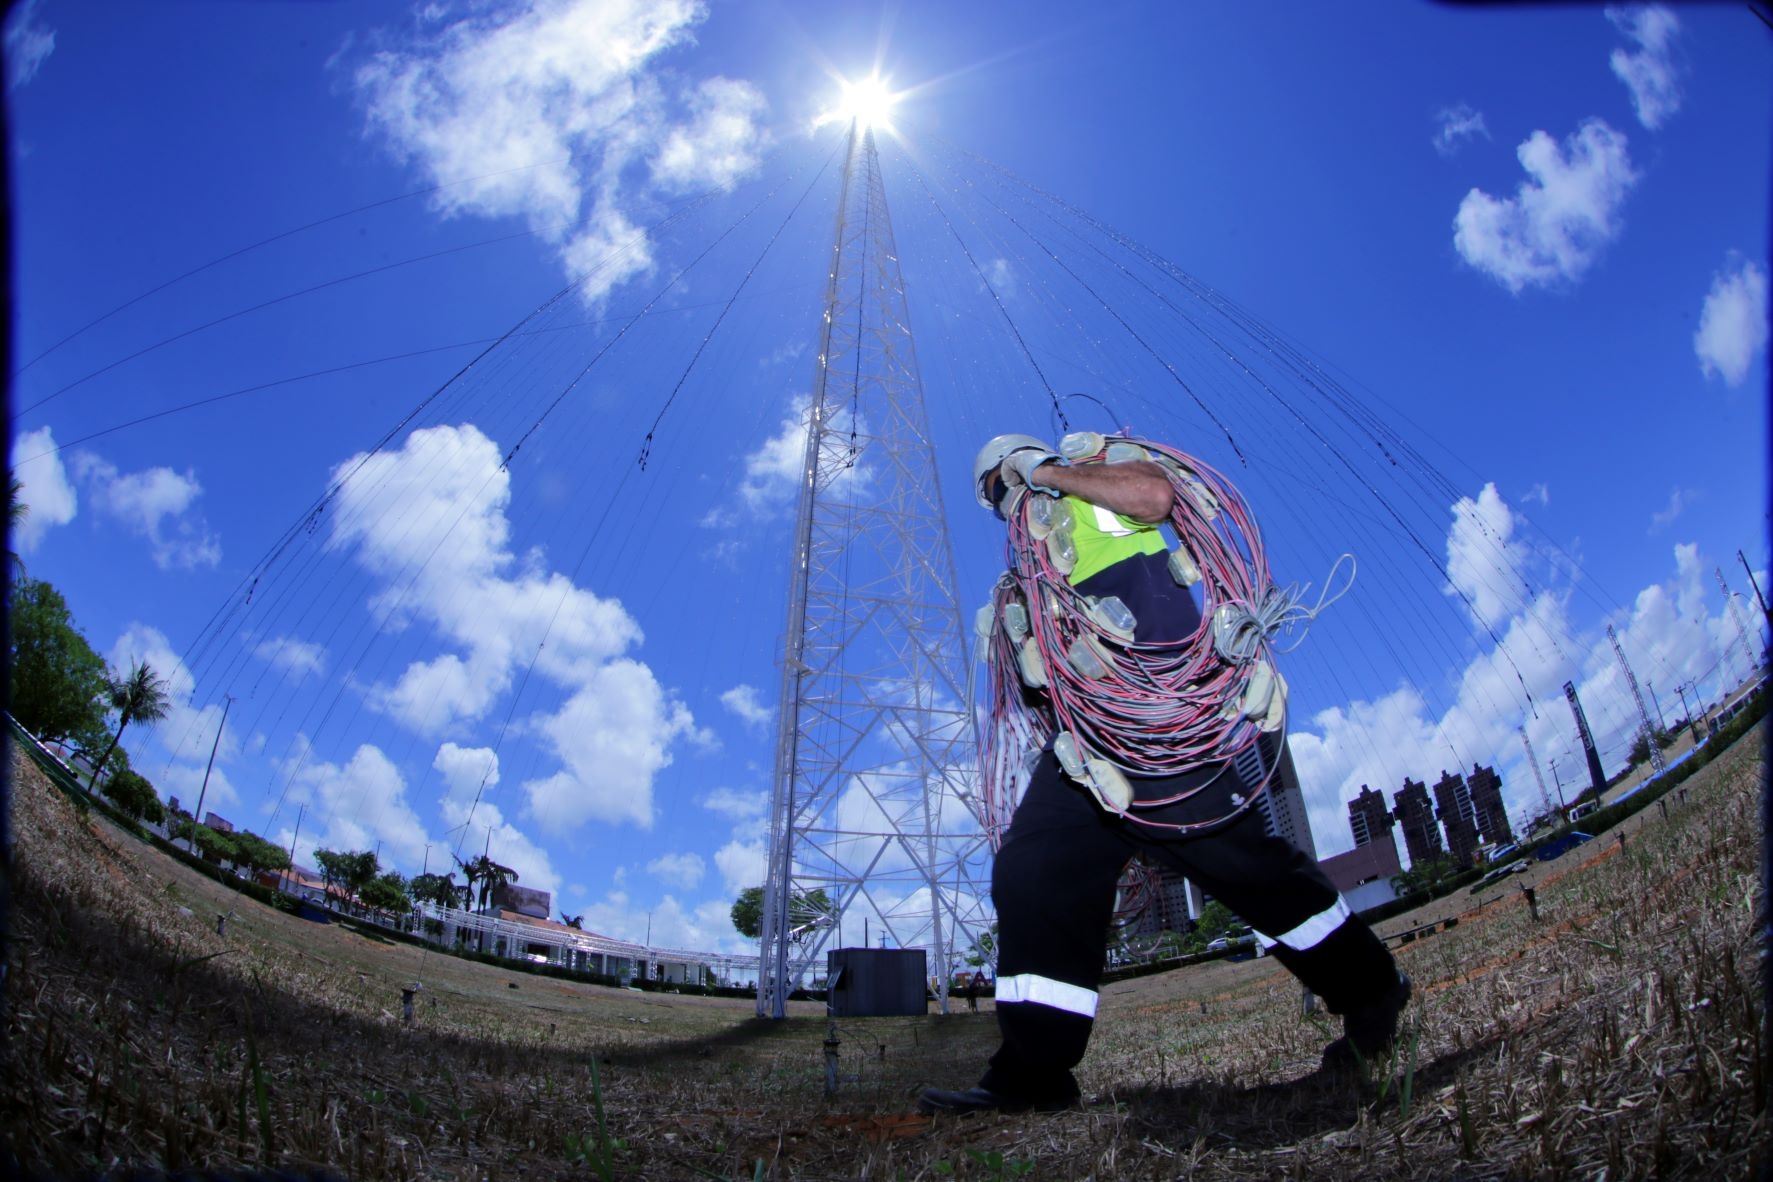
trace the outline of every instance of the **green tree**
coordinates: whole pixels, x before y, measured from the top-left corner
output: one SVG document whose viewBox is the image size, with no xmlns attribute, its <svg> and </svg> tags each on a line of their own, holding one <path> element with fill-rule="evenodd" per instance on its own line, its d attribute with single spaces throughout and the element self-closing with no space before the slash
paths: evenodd
<svg viewBox="0 0 1773 1182">
<path fill-rule="evenodd" d="M 125 728 L 134 720 L 151 725 L 165 718 L 171 706 L 167 683 L 144 661 L 136 661 L 126 677 L 108 681 L 108 703 L 119 715 L 117 729 L 103 755 L 94 766 L 89 788 L 95 784 L 104 767 L 116 749 Z"/>
<path fill-rule="evenodd" d="M 808 892 L 796 893 L 789 906 L 789 928 L 796 933 L 829 917 L 833 907 L 826 891 L 820 887 Z M 759 938 L 762 930 L 763 887 L 749 887 L 741 891 L 729 913 L 736 930 L 748 938 Z"/>
<path fill-rule="evenodd" d="M 980 934 L 964 958 L 965 963 L 975 969 L 984 967 L 995 962 L 998 933 L 998 925 L 994 922 L 988 929 Z"/>
<path fill-rule="evenodd" d="M 403 913 L 412 909 L 404 878 L 396 871 L 391 870 L 375 876 L 361 888 L 360 898 L 366 906 L 385 912 Z"/>
<path fill-rule="evenodd" d="M 731 908 L 730 916 L 735 929 L 743 936 L 750 939 L 760 938 L 762 926 L 763 887 L 749 887 L 742 890 Z"/>
<path fill-rule="evenodd" d="M 8 633 L 11 673 L 8 689 L 8 709 L 18 722 L 46 742 L 72 741 L 90 754 L 105 733 L 103 704 L 110 691 L 104 663 L 75 626 L 63 596 L 43 580 L 22 579 L 14 583 L 8 610 Z"/>
<path fill-rule="evenodd" d="M 205 860 L 216 863 L 238 863 L 240 855 L 239 846 L 232 835 L 191 820 L 182 820 L 169 827 L 173 840 L 190 840 Z"/>
<path fill-rule="evenodd" d="M 321 871 L 323 879 L 329 888 L 336 887 L 348 896 L 362 901 L 362 892 L 381 872 L 378 856 L 372 851 L 354 851 L 342 852 L 325 849 L 316 849 L 314 858 Z"/>
<path fill-rule="evenodd" d="M 493 861 L 484 854 L 463 865 L 471 883 L 478 881 L 478 905 L 481 910 L 485 909 L 493 892 L 500 886 L 518 881 L 520 876 L 516 870 Z"/>
<path fill-rule="evenodd" d="M 1391 885 L 1399 898 L 1420 893 L 1434 893 L 1458 872 L 1451 859 L 1445 856 L 1420 861 L 1391 878 Z"/>
<path fill-rule="evenodd" d="M 128 769 L 122 769 L 115 772 L 106 782 L 102 793 L 114 802 L 123 813 L 138 822 L 145 820 L 156 824 L 164 818 L 165 810 L 152 784 L 138 773 Z"/>
<path fill-rule="evenodd" d="M 288 852 L 281 847 L 255 834 L 248 832 L 239 832 L 233 835 L 238 852 L 237 864 L 254 873 L 269 871 L 281 871 L 290 865 Z"/>
<path fill-rule="evenodd" d="M 408 893 L 415 902 L 428 902 L 442 908 L 453 908 L 461 905 L 461 886 L 454 881 L 453 873 L 444 875 L 425 873 L 411 879 L 407 886 Z"/>
<path fill-rule="evenodd" d="M 1224 904 L 1216 899 L 1206 904 L 1196 922 L 1195 934 L 1207 943 L 1226 934 L 1231 928 L 1242 925 L 1234 913 Z"/>
</svg>

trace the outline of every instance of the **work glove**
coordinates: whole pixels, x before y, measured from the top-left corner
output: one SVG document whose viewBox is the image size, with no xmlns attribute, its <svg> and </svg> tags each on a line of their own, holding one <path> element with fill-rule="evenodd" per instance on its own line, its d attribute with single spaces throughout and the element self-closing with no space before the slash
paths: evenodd
<svg viewBox="0 0 1773 1182">
<path fill-rule="evenodd" d="M 1040 482 L 1037 471 L 1040 466 L 1048 462 L 1064 463 L 1061 456 L 1049 450 L 1027 448 L 1013 453 L 1006 457 L 999 467 L 999 478 L 1011 492 L 1022 487 L 1056 497 L 1061 495 L 1058 491 Z"/>
</svg>

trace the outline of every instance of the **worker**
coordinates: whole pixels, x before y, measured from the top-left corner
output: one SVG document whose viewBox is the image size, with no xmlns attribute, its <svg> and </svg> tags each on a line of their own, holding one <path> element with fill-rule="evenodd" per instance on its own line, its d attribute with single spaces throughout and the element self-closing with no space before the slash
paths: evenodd
<svg viewBox="0 0 1773 1182">
<path fill-rule="evenodd" d="M 1325 1049 L 1321 1069 L 1334 1077 L 1389 1050 L 1411 989 L 1382 942 L 1350 909 L 1314 861 L 1290 843 L 1266 832 L 1261 812 L 1249 805 L 1267 779 L 1251 784 L 1226 759 L 1154 775 L 1126 768 L 1130 802 L 1070 774 L 1054 749 L 1058 735 L 1046 739 L 994 859 L 992 894 L 999 926 L 996 1003 L 1001 1043 L 976 1087 L 964 1090 L 925 1090 L 918 1106 L 931 1114 L 1064 1109 L 1081 1097 L 1073 1070 L 1083 1057 L 1097 1010 L 1105 942 L 1119 878 L 1133 856 L 1183 875 L 1250 924 L 1264 947 L 1344 1021 L 1344 1033 Z M 978 503 L 1004 517 L 1008 500 L 1021 512 L 1038 497 L 1059 498 L 1069 510 L 1074 557 L 1065 579 L 1085 603 L 1117 598 L 1132 615 L 1132 643 L 1143 646 L 1191 641 L 1201 627 L 1201 610 L 1178 576 L 1159 523 L 1169 521 L 1188 485 L 1155 460 L 1102 455 L 1102 437 L 1062 444 L 1067 454 L 1099 453 L 1072 463 L 1032 436 L 1004 435 L 987 442 L 974 464 Z M 1269 768 L 1285 757 L 1284 737 L 1266 733 L 1258 745 Z M 1046 690 L 1030 689 L 1024 700 L 1041 701 Z M 1139 802 L 1174 801 L 1141 809 Z"/>
</svg>

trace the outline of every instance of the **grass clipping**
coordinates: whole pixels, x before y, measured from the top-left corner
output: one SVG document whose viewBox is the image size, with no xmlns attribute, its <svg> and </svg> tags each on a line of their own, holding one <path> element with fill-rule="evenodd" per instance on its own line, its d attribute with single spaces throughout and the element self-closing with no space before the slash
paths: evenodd
<svg viewBox="0 0 1773 1182">
<path fill-rule="evenodd" d="M 1383 924 L 1382 935 L 1436 923 L 1436 933 L 1398 948 L 1417 989 L 1398 1054 L 1358 1086 L 1331 1086 L 1311 1074 L 1335 1019 L 1305 1012 L 1297 985 L 1272 960 L 1209 964 L 1108 986 L 1081 1079 L 1091 1104 L 1070 1113 L 929 1120 L 912 1112 L 918 1086 L 970 1084 L 996 1043 L 990 1013 L 841 1021 L 834 1093 L 827 1095 L 826 1019 L 811 1005 L 780 1022 L 758 1022 L 745 1001 L 639 993 L 516 974 L 276 913 L 204 879 L 73 805 L 12 752 L 13 896 L 7 982 L 3 1147 L 25 1169 L 61 1175 L 128 1169 L 329 1169 L 357 1179 L 590 1177 L 635 1179 L 1264 1178 L 1748 1178 L 1765 1166 L 1767 1074 L 1754 931 L 1759 907 L 1757 810 L 1765 766 L 1759 734 L 1738 743 L 1666 802 L 1499 890 L 1451 896 Z M 422 981 L 415 1022 L 401 1020 L 400 989 Z M 1535 887 L 1540 917 L 1532 917 L 1519 885 Z"/>
</svg>

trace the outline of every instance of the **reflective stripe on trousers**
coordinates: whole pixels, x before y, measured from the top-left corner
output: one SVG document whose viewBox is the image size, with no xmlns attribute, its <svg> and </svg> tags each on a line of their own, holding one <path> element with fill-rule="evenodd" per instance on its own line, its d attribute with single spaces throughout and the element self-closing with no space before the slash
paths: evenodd
<svg viewBox="0 0 1773 1182">
<path fill-rule="evenodd" d="M 1023 1002 L 1039 1004 L 1089 1018 L 1095 1018 L 1099 998 L 1096 991 L 1034 974 L 1018 974 L 1000 978 L 996 992 L 996 1004 Z"/>
<path fill-rule="evenodd" d="M 1324 911 L 1312 916 L 1288 931 L 1273 938 L 1257 931 L 1257 940 L 1265 950 L 1278 943 L 1297 951 L 1305 951 L 1322 942 L 1351 917 L 1352 913 L 1342 896 L 1338 895 L 1333 905 Z"/>
</svg>

